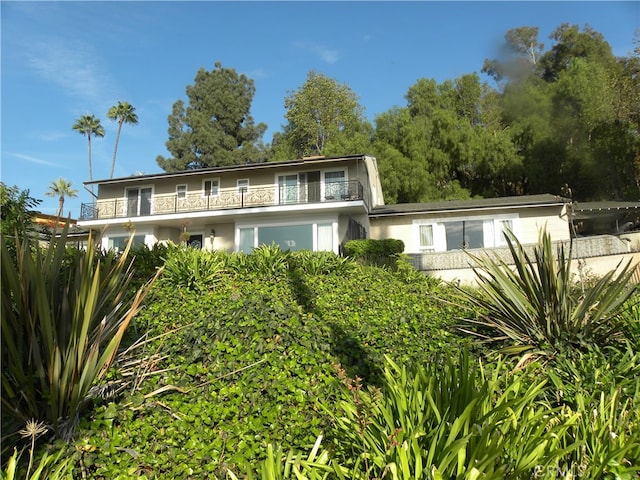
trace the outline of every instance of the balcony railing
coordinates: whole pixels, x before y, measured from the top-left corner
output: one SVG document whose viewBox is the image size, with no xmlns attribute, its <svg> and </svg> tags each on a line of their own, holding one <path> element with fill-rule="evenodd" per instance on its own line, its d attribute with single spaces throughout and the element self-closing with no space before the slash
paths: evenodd
<svg viewBox="0 0 640 480">
<path fill-rule="evenodd" d="M 264 206 L 305 204 L 360 200 L 364 200 L 364 190 L 358 179 L 344 182 L 311 183 L 304 185 L 284 185 L 280 186 L 221 189 L 218 194 L 205 196 L 202 191 L 195 192 L 180 196 L 176 193 L 168 194 L 101 200 L 94 203 L 81 205 L 80 220 L 91 220 L 159 215 L 167 214 L 245 208 Z"/>
</svg>

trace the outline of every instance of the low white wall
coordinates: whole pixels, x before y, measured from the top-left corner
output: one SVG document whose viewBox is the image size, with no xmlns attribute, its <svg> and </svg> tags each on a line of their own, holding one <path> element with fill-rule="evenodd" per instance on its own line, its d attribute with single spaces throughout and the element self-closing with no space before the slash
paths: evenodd
<svg viewBox="0 0 640 480">
<path fill-rule="evenodd" d="M 578 267 L 582 267 L 582 274 L 588 276 L 601 276 L 623 264 L 630 261 L 636 268 L 640 268 L 640 249 L 633 251 L 629 251 L 630 242 L 612 235 L 597 236 L 574 239 L 573 250 L 572 272 L 577 275 L 581 273 Z M 477 257 L 489 256 L 493 258 L 498 258 L 511 265 L 512 259 L 508 248 L 495 248 L 495 249 L 441 252 L 409 255 L 414 267 L 427 275 L 439 278 L 444 281 L 465 284 L 475 283 L 476 277 L 472 269 L 474 264 L 473 260 L 468 253 Z M 533 245 L 526 245 L 525 248 L 533 261 Z M 569 242 L 563 242 L 567 248 Z"/>
</svg>

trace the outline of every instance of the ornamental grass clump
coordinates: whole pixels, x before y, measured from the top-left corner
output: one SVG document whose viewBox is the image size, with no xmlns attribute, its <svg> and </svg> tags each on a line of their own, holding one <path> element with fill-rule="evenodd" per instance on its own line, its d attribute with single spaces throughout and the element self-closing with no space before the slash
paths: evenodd
<svg viewBox="0 0 640 480">
<path fill-rule="evenodd" d="M 392 480 L 417 479 L 475 479 L 534 478 L 537 471 L 554 471 L 578 445 L 565 445 L 566 431 L 579 420 L 577 414 L 550 408 L 537 400 L 546 382 L 530 383 L 522 372 L 510 372 L 506 364 L 498 361 L 490 372 L 463 352 L 457 360 L 450 357 L 413 369 L 407 369 L 385 357 L 385 381 L 381 389 L 365 388 L 358 379 L 351 379 L 339 370 L 345 388 L 337 402 L 324 404 L 324 408 L 333 417 L 334 427 L 328 436 L 329 444 L 321 449 L 319 436 L 309 455 L 291 452 L 287 457 L 279 449 L 269 446 L 266 459 L 257 467 L 263 478 L 301 478 L 388 479 Z M 250 472 L 253 466 L 245 465 L 245 471 Z"/>
<path fill-rule="evenodd" d="M 540 404 L 536 400 L 545 386 L 545 381 L 530 384 L 522 373 L 508 372 L 507 366 L 499 360 L 489 371 L 471 358 L 464 350 L 457 360 L 449 356 L 412 370 L 398 365 L 389 358 L 385 358 L 383 387 L 380 391 L 355 388 L 347 382 L 346 395 L 333 407 L 336 429 L 333 433 L 335 454 L 340 464 L 359 473 L 354 478 L 381 478 L 387 475 L 393 479 L 419 478 L 526 478 L 537 466 L 555 466 L 564 452 L 559 447 L 566 430 L 575 419 L 569 415 L 559 420 L 556 410 Z"/>
<path fill-rule="evenodd" d="M 53 237 L 46 248 L 41 247 L 36 239 L 15 239 L 15 256 L 10 253 L 3 236 L 0 240 L 1 259 L 2 303 L 0 308 L 2 333 L 2 405 L 3 427 L 10 416 L 20 425 L 32 418 L 47 424 L 55 435 L 67 441 L 71 439 L 81 411 L 89 397 L 92 387 L 105 376 L 115 357 L 124 334 L 156 277 L 139 289 L 132 299 L 126 293 L 132 275 L 132 262 L 128 255 L 131 241 L 122 255 L 98 252 L 91 237 L 85 249 L 68 249 L 66 243 L 67 231 L 66 227 L 59 238 Z"/>
<path fill-rule="evenodd" d="M 593 345 L 604 345 L 619 337 L 625 325 L 619 314 L 638 288 L 631 280 L 638 267 L 629 262 L 607 273 L 584 291 L 577 284 L 571 271 L 571 248 L 567 253 L 561 244 L 555 256 L 550 234 L 543 230 L 540 234 L 538 245 L 533 248 L 533 259 L 510 231 L 506 233 L 507 242 L 513 261 L 513 267 L 502 260 L 469 255 L 477 265 L 474 269 L 478 286 L 472 289 L 458 289 L 463 297 L 481 318 L 466 321 L 486 327 L 484 333 L 489 341 L 509 341 L 513 343 L 504 351 L 533 353 L 552 355 L 566 348 L 586 349 Z"/>
</svg>

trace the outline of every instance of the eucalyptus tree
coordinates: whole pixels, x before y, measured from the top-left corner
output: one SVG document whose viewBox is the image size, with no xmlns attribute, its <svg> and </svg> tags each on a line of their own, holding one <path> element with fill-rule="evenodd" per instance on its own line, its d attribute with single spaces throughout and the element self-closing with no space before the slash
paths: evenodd
<svg viewBox="0 0 640 480">
<path fill-rule="evenodd" d="M 115 167 L 117 150 L 122 126 L 125 123 L 135 125 L 138 123 L 138 117 L 133 106 L 125 101 L 118 101 L 117 105 L 112 106 L 108 111 L 107 115 L 109 119 L 117 121 L 118 125 L 114 148 L 112 163 L 110 173 L 110 178 L 113 178 L 114 171 Z"/>
<path fill-rule="evenodd" d="M 268 127 L 263 123 L 255 124 L 250 112 L 251 105 L 255 91 L 254 82 L 243 74 L 239 75 L 234 69 L 222 67 L 221 63 L 216 62 L 213 70 L 209 71 L 202 68 L 197 72 L 194 83 L 185 87 L 188 100 L 187 106 L 183 100 L 176 101 L 168 118 L 169 126 L 168 130 L 169 138 L 165 145 L 172 156 L 168 158 L 159 155 L 156 160 L 159 166 L 167 172 L 218 166 L 225 166 L 255 162 L 263 159 L 264 155 L 261 138 Z"/>
<path fill-rule="evenodd" d="M 274 139 L 274 159 L 282 160 L 293 155 L 298 157 L 314 155 L 339 155 L 352 153 L 367 148 L 373 130 L 364 118 L 364 108 L 360 105 L 357 94 L 347 85 L 314 71 L 310 71 L 304 84 L 297 90 L 289 94 L 284 101 L 287 123 L 282 134 Z"/>
<path fill-rule="evenodd" d="M 72 183 L 64 178 L 60 177 L 59 178 L 51 182 L 48 191 L 44 194 L 50 197 L 58 197 L 59 203 L 59 207 L 57 216 L 60 218 L 63 214 L 63 210 L 65 199 L 65 197 L 72 198 L 77 197 L 78 191 L 72 188 Z"/>
<path fill-rule="evenodd" d="M 496 82 L 500 82 L 504 80 L 513 81 L 522 79 L 535 72 L 539 69 L 539 63 L 543 53 L 544 44 L 538 41 L 538 27 L 524 26 L 508 30 L 505 34 L 505 42 L 500 52 L 499 58 L 495 59 L 485 59 L 483 66 L 482 71 L 492 77 Z"/>
<path fill-rule="evenodd" d="M 73 124 L 72 129 L 87 137 L 88 147 L 89 181 L 93 181 L 91 153 L 91 137 L 104 137 L 105 133 L 104 127 L 102 125 L 100 119 L 91 114 L 92 115 L 84 115 L 77 119 L 75 123 Z M 93 189 L 93 185 L 91 185 L 91 192 L 95 199 Z"/>
</svg>

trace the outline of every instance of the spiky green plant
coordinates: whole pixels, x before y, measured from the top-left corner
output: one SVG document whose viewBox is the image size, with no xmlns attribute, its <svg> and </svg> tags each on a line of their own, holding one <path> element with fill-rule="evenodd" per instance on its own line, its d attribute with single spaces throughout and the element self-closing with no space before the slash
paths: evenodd
<svg viewBox="0 0 640 480">
<path fill-rule="evenodd" d="M 61 449 L 53 454 L 45 452 L 39 460 L 33 471 L 28 470 L 24 477 L 20 473 L 19 464 L 21 452 L 14 448 L 14 452 L 8 460 L 6 467 L 0 473 L 0 480 L 14 480 L 18 479 L 31 480 L 53 480 L 72 479 L 73 462 L 74 458 L 70 456 L 65 456 L 65 450 Z M 30 460 L 33 460 L 33 453 L 30 451 Z"/>
<path fill-rule="evenodd" d="M 488 327 L 490 340 L 509 341 L 517 346 L 510 351 L 521 352 L 528 350 L 544 354 L 552 354 L 566 347 L 585 348 L 592 344 L 603 345 L 618 337 L 624 325 L 618 316 L 626 301 L 633 296 L 638 286 L 630 281 L 637 267 L 629 262 L 605 274 L 583 293 L 574 280 L 571 270 L 572 251 L 565 252 L 564 245 L 559 247 L 556 256 L 550 235 L 542 229 L 538 245 L 533 248 L 533 259 L 512 233 L 507 232 L 507 243 L 513 259 L 513 268 L 503 260 L 470 255 L 476 266 L 474 270 L 478 284 L 477 288 L 459 290 L 463 297 L 480 314 L 480 318 L 467 321 Z"/>
<path fill-rule="evenodd" d="M 184 288 L 196 291 L 209 291 L 219 282 L 223 280 L 227 271 L 226 262 L 226 254 L 222 252 L 188 248 L 181 246 L 171 245 L 166 252 L 164 268 L 163 281 L 178 288 Z"/>
<path fill-rule="evenodd" d="M 335 478 L 331 473 L 338 473 L 337 478 L 344 478 L 344 469 L 331 460 L 329 452 L 325 449 L 321 449 L 322 436 L 319 436 L 307 457 L 291 450 L 285 455 L 282 449 L 271 444 L 267 445 L 266 457 L 258 466 L 257 471 L 261 480 L 283 480 L 290 479 L 323 480 L 329 478 Z M 228 469 L 227 476 L 233 480 L 238 480 L 237 474 Z M 246 479 L 254 479 L 251 466 L 246 471 Z M 352 475 L 345 478 L 356 478 Z"/>
<path fill-rule="evenodd" d="M 523 374 L 509 372 L 500 361 L 492 372 L 488 372 L 463 353 L 457 364 L 450 359 L 417 368 L 413 372 L 396 364 L 387 357 L 385 364 L 385 381 L 381 393 L 366 390 L 348 381 L 345 397 L 335 405 L 327 407 L 334 412 L 336 457 L 340 464 L 359 474 L 355 478 L 381 478 L 386 475 L 393 479 L 468 478 L 529 478 L 536 467 L 556 465 L 565 452 L 560 447 L 560 440 L 575 417 L 570 415 L 559 418 L 558 411 L 537 403 L 536 399 L 544 386 L 544 381 L 528 385 Z"/>
<path fill-rule="evenodd" d="M 1 258 L 2 304 L 0 308 L 2 333 L 2 414 L 12 416 L 22 423 L 31 418 L 46 422 L 58 437 L 70 440 L 78 420 L 80 412 L 93 386 L 104 376 L 114 360 L 124 332 L 139 309 L 152 281 L 140 288 L 133 298 L 127 300 L 126 292 L 132 273 L 128 253 L 131 241 L 121 256 L 110 253 L 103 255 L 97 251 L 91 237 L 85 249 L 66 249 L 67 227 L 60 237 L 51 239 L 46 249 L 30 239 L 15 239 L 16 257 L 10 254 L 4 238 L 0 239 Z"/>
<path fill-rule="evenodd" d="M 628 479 L 638 478 L 640 471 L 640 431 L 638 427 L 640 420 L 638 405 L 633 405 L 630 399 L 623 399 L 620 390 L 613 387 L 610 391 L 592 395 L 580 393 L 576 395 L 574 411 L 578 414 L 578 420 L 571 425 L 563 441 L 563 445 L 580 445 L 580 447 L 571 451 L 559 466 L 559 470 L 572 474 L 574 478 L 596 479 L 605 478 Z M 573 415 L 572 408 L 566 405 L 564 410 Z"/>
</svg>

